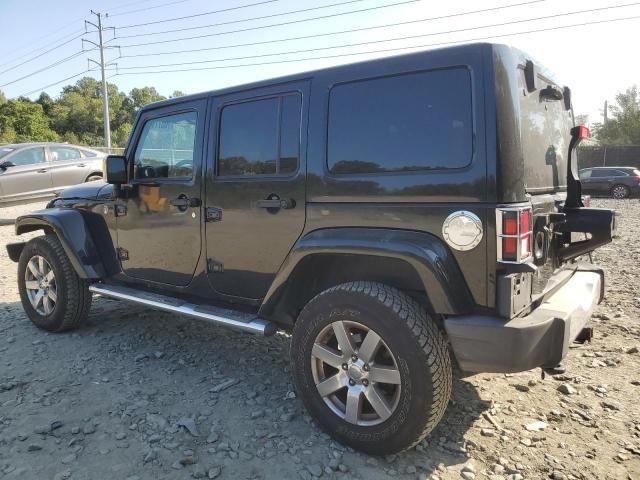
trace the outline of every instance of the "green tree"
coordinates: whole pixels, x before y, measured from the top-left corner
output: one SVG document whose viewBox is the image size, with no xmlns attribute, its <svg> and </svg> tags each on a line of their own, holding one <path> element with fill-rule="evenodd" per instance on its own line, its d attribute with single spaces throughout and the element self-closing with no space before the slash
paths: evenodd
<svg viewBox="0 0 640 480">
<path fill-rule="evenodd" d="M 174 90 L 172 94 L 171 93 L 170 98 L 174 98 L 181 97 L 187 95 L 186 93 L 180 90 Z"/>
<path fill-rule="evenodd" d="M 145 87 L 132 89 L 129 95 L 131 105 L 134 114 L 144 106 L 150 103 L 166 99 L 166 97 L 160 95 L 154 87 L 150 87 Z"/>
<path fill-rule="evenodd" d="M 0 105 L 2 105 L 7 102 L 7 99 L 4 93 L 0 90 Z"/>
<path fill-rule="evenodd" d="M 45 114 L 42 105 L 25 100 L 10 100 L 0 106 L 0 142 L 19 142 L 42 141 L 53 141 L 58 139 L 58 135 L 50 127 L 50 120 Z"/>
<path fill-rule="evenodd" d="M 597 123 L 593 125 L 594 134 L 601 144 L 608 145 L 618 145 L 633 144 L 640 145 L 640 94 L 636 85 L 616 95 L 616 103 L 610 107 L 611 118 L 609 118 L 606 125 Z"/>
<path fill-rule="evenodd" d="M 117 147 L 125 147 L 132 129 L 132 123 L 123 123 L 113 132 L 112 137 L 112 144 Z"/>
</svg>

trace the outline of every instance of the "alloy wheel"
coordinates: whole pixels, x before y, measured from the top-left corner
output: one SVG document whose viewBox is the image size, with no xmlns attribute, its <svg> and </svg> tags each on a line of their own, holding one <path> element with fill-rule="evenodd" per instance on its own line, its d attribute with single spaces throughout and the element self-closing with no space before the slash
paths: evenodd
<svg viewBox="0 0 640 480">
<path fill-rule="evenodd" d="M 618 185 L 613 188 L 612 192 L 612 196 L 617 199 L 621 199 L 626 197 L 627 195 L 627 189 L 626 187 L 622 185 Z"/>
<path fill-rule="evenodd" d="M 34 310 L 41 315 L 47 316 L 53 312 L 57 301 L 57 286 L 54 272 L 50 264 L 44 257 L 37 255 L 29 259 L 25 273 L 25 285 L 27 296 Z"/>
<path fill-rule="evenodd" d="M 376 332 L 361 323 L 349 321 L 337 321 L 330 324 L 319 333 L 314 343 L 311 355 L 311 369 L 318 392 L 332 412 L 344 420 L 355 425 L 368 426 L 380 424 L 389 418 L 398 406 L 401 388 L 401 376 L 394 354 Z"/>
</svg>

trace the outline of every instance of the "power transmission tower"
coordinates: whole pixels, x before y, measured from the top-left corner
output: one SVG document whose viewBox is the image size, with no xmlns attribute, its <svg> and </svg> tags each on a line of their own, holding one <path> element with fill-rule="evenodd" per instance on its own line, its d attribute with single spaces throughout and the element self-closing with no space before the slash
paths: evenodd
<svg viewBox="0 0 640 480">
<path fill-rule="evenodd" d="M 117 46 L 105 46 L 103 40 L 103 31 L 107 29 L 113 29 L 115 33 L 115 27 L 103 27 L 102 23 L 103 15 L 102 13 L 91 10 L 91 13 L 97 17 L 97 24 L 85 20 L 85 31 L 87 23 L 97 29 L 99 37 L 98 43 L 85 39 L 81 41 L 87 42 L 95 46 L 100 52 L 100 62 L 90 59 L 87 61 L 92 62 L 100 67 L 102 84 L 103 114 L 105 147 L 108 153 L 111 153 L 111 138 L 109 112 L 108 92 L 105 71 L 106 67 L 113 65 L 117 67 L 117 63 L 106 63 L 105 60 L 104 50 L 110 48 L 121 48 Z"/>
</svg>

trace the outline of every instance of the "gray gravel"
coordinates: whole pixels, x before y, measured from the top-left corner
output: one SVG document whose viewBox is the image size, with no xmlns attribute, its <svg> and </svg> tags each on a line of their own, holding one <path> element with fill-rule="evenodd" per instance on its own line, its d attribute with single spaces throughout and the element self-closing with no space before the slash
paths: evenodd
<svg viewBox="0 0 640 480">
<path fill-rule="evenodd" d="M 87 326 L 73 333 L 58 335 L 44 333 L 31 325 L 21 309 L 15 281 L 16 267 L 0 249 L 0 431 L 0 478 L 67 479 L 113 478 L 130 480 L 191 478 L 252 479 L 272 478 L 443 479 L 640 479 L 640 327 L 640 278 L 640 201 L 615 201 L 599 200 L 598 206 L 614 206 L 620 214 L 620 237 L 593 257 L 608 270 L 607 298 L 595 313 L 596 336 L 592 343 L 572 348 L 565 374 L 541 379 L 539 370 L 513 375 L 484 374 L 454 381 L 454 394 L 444 421 L 428 439 L 409 452 L 375 459 L 340 446 L 315 426 L 292 391 L 287 357 L 289 338 L 283 334 L 264 339 L 106 299 L 96 298 Z M 13 226 L 0 226 L 0 245 L 14 239 Z M 18 211 L 0 209 L 0 218 Z"/>
</svg>

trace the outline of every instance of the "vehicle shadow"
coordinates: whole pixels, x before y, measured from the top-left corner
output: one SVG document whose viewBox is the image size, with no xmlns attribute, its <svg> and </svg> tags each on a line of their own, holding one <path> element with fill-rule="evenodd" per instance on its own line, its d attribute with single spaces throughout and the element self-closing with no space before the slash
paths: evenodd
<svg viewBox="0 0 640 480">
<path fill-rule="evenodd" d="M 307 414 L 301 402 L 292 392 L 288 354 L 290 337 L 283 333 L 267 338 L 236 332 L 202 322 L 151 310 L 125 302 L 96 297 L 87 324 L 70 335 L 48 335 L 31 326 L 18 303 L 5 304 L 29 332 L 25 343 L 29 348 L 35 339 L 45 342 L 52 338 L 49 354 L 62 362 L 44 367 L 49 378 L 69 378 L 69 372 L 54 372 L 82 359 L 82 365 L 71 375 L 97 369 L 101 377 L 110 377 L 110 383 L 101 386 L 107 389 L 103 398 L 78 398 L 78 402 L 94 402 L 93 408 L 99 410 L 101 401 L 105 405 L 145 402 L 146 411 L 162 416 L 175 425 L 179 418 L 191 415 L 198 420 L 200 436 L 194 437 L 176 427 L 181 441 L 191 449 L 206 455 L 211 449 L 206 439 L 210 425 L 220 432 L 220 438 L 239 451 L 251 452 L 244 462 L 235 462 L 227 471 L 236 478 L 264 470 L 264 479 L 275 475 L 263 469 L 265 461 L 278 459 L 279 478 L 306 478 L 308 472 L 302 467 L 311 457 L 328 469 L 329 459 L 337 457 L 352 472 L 359 472 L 362 478 L 384 478 L 406 473 L 429 475 L 443 468 L 459 466 L 467 461 L 470 450 L 478 446 L 465 439 L 465 434 L 489 406 L 489 402 L 481 400 L 474 386 L 455 375 L 452 400 L 440 425 L 416 448 L 396 455 L 374 458 L 341 446 L 318 428 Z M 144 418 L 130 406 L 122 415 L 131 417 L 126 422 L 144 424 Z M 166 467 L 175 461 L 160 449 L 155 462 Z M 145 446 L 146 431 L 139 438 L 140 449 Z M 136 439 L 130 434 L 128 441 L 134 449 Z M 92 383 L 80 376 L 77 383 Z"/>
</svg>

